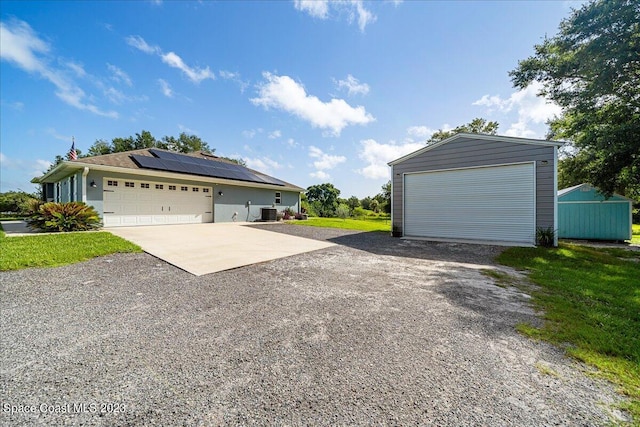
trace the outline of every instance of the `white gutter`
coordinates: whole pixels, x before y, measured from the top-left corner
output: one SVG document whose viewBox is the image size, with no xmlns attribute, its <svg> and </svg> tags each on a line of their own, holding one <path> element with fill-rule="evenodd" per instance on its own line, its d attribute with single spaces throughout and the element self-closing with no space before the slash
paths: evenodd
<svg viewBox="0 0 640 427">
<path fill-rule="evenodd" d="M 553 169 L 554 201 L 554 222 L 553 226 L 554 234 L 554 247 L 558 247 L 558 184 L 558 148 L 557 145 L 554 149 Z"/>
</svg>

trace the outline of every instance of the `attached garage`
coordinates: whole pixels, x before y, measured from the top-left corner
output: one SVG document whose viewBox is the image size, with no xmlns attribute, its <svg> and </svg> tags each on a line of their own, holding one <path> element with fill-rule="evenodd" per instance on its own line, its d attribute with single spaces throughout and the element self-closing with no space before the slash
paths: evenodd
<svg viewBox="0 0 640 427">
<path fill-rule="evenodd" d="M 177 183 L 156 182 L 147 180 L 119 179 L 111 177 L 103 178 L 104 225 L 108 227 L 123 226 L 171 224 L 204 223 L 213 221 L 212 187 L 188 185 Z"/>
<path fill-rule="evenodd" d="M 509 245 L 535 245 L 536 228 L 556 227 L 556 175 L 557 147 L 562 144 L 550 141 L 461 133 L 389 163 L 392 168 L 392 221 L 394 235 L 449 241 L 488 242 Z"/>
<path fill-rule="evenodd" d="M 586 183 L 558 191 L 558 234 L 559 238 L 601 240 L 629 240 L 632 236 L 632 200 L 615 193 L 608 199 L 594 187 Z"/>
</svg>

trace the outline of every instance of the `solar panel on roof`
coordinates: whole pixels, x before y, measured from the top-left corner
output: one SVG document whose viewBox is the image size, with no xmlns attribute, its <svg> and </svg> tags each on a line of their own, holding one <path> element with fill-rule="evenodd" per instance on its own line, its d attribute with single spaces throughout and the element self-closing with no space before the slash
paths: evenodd
<svg viewBox="0 0 640 427">
<path fill-rule="evenodd" d="M 155 149 L 151 149 L 148 151 L 156 157 L 152 157 L 139 155 L 131 155 L 131 158 L 142 168 L 153 169 L 195 175 L 259 183 L 264 183 L 274 185 L 284 186 L 284 182 L 269 177 L 258 175 L 241 165 L 218 161 L 213 159 L 207 159 L 176 153 L 172 153 Z"/>
</svg>

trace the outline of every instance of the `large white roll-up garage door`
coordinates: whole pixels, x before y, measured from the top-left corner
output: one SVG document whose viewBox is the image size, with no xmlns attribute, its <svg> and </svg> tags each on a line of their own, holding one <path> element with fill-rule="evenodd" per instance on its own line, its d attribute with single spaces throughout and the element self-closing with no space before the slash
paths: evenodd
<svg viewBox="0 0 640 427">
<path fill-rule="evenodd" d="M 189 185 L 174 183 L 105 178 L 103 182 L 103 203 L 104 227 L 192 223 L 212 222 L 213 216 L 212 187 Z"/>
<path fill-rule="evenodd" d="M 404 178 L 404 235 L 440 239 L 494 241 L 518 244 L 535 244 L 535 170 L 534 163 L 524 163 L 484 167 L 446 170 L 407 174 Z"/>
</svg>

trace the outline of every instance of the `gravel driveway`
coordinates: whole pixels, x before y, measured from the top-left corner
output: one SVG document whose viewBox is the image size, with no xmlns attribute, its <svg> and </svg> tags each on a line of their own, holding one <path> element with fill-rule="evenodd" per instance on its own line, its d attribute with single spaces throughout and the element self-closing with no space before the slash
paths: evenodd
<svg viewBox="0 0 640 427">
<path fill-rule="evenodd" d="M 473 245 L 408 241 L 377 234 L 285 225 L 267 225 L 269 230 L 333 241 L 336 247 L 196 278 L 147 254 L 121 254 L 54 269 L 35 269 L 1 273 L 1 424 L 6 425 L 312 425 L 605 425 L 611 420 L 609 405 L 618 401 L 610 386 L 584 375 L 584 367 L 564 357 L 559 349 L 520 336 L 513 328 L 519 322 L 536 320 L 525 296 L 512 288 L 500 288 L 478 271 L 482 268 L 496 268 L 491 261 L 501 248 Z"/>
</svg>

